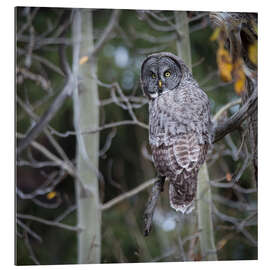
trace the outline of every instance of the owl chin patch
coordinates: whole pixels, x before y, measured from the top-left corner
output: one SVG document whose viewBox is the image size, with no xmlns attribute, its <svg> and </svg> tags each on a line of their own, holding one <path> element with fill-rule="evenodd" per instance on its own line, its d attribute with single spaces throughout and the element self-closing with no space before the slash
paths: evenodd
<svg viewBox="0 0 270 270">
<path fill-rule="evenodd" d="M 160 95 L 156 92 L 149 94 L 149 97 L 152 99 L 154 99 L 158 97 Z"/>
</svg>

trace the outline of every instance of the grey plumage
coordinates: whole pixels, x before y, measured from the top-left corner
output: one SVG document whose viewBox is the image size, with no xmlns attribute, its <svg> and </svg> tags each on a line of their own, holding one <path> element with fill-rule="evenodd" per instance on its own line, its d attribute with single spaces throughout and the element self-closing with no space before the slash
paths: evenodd
<svg viewBox="0 0 270 270">
<path fill-rule="evenodd" d="M 156 168 L 160 176 L 164 176 L 169 178 L 169 191 L 170 203 L 173 208 L 178 211 L 187 212 L 191 210 L 193 199 L 195 198 L 197 185 L 197 177 L 199 169 L 205 160 L 209 144 L 211 143 L 210 132 L 211 126 L 209 102 L 208 98 L 204 91 L 200 88 L 187 67 L 182 60 L 170 53 L 159 53 L 148 56 L 143 63 L 141 71 L 141 81 L 144 93 L 149 97 L 149 123 L 150 127 L 149 140 L 152 151 L 153 159 Z"/>
</svg>

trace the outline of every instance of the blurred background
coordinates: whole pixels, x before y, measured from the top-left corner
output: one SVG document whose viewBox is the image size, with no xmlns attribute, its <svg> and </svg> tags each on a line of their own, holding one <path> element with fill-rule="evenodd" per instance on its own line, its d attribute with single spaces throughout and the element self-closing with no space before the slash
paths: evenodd
<svg viewBox="0 0 270 270">
<path fill-rule="evenodd" d="M 176 18 L 180 12 L 166 11 L 122 10 L 116 15 L 113 10 L 105 9 L 91 10 L 92 26 L 92 37 L 95 45 L 99 43 L 105 31 L 117 18 L 117 23 L 95 55 L 97 71 L 93 78 L 98 88 L 99 126 L 132 119 L 128 106 L 130 105 L 139 123 L 146 124 L 125 124 L 104 129 L 97 133 L 99 137 L 98 170 L 99 201 L 102 205 L 156 177 L 148 141 L 148 110 L 147 99 L 143 96 L 140 84 L 140 66 L 145 57 L 154 52 L 167 51 L 177 54 L 178 33 L 175 28 Z M 74 131 L 74 108 L 72 95 L 68 95 L 59 109 L 34 140 L 21 153 L 16 163 L 16 208 L 17 218 L 15 263 L 19 265 L 44 264 L 69 264 L 78 263 L 77 213 L 78 209 L 74 176 L 45 151 L 76 168 L 76 151 L 77 143 Z M 74 59 L 72 26 L 75 10 L 60 8 L 17 7 L 15 11 L 16 19 L 16 118 L 17 144 L 29 133 L 46 113 L 57 96 L 61 93 L 67 78 L 61 53 L 65 50 L 67 63 L 72 66 Z M 102 208 L 100 228 L 101 234 L 100 263 L 133 262 L 162 262 L 192 260 L 204 260 L 200 251 L 197 226 L 196 209 L 189 215 L 182 215 L 169 207 L 167 183 L 161 195 L 154 215 L 152 231 L 148 237 L 143 237 L 143 215 L 151 188 L 151 184 L 116 204 Z M 244 125 L 242 129 L 235 130 L 213 145 L 209 152 L 207 162 L 211 186 L 213 211 L 212 216 L 215 242 L 218 260 L 250 260 L 257 259 L 257 192 L 250 152 L 245 143 L 246 134 Z M 207 93 L 211 103 L 211 112 L 214 116 L 225 104 L 234 103 L 220 116 L 219 121 L 224 121 L 239 109 L 242 92 L 244 92 L 245 76 L 240 68 L 230 58 L 228 44 L 222 30 L 211 23 L 208 12 L 186 11 L 189 33 L 192 71 L 201 88 Z M 250 41 L 248 58 L 256 65 L 257 47 Z M 81 57 L 80 66 L 90 59 Z M 119 89 L 111 87 L 117 81 Z M 59 223 L 68 225 L 68 228 L 62 227 Z M 251 18 L 256 18 L 256 14 L 251 14 Z M 232 185 L 236 177 L 237 183 Z"/>
</svg>

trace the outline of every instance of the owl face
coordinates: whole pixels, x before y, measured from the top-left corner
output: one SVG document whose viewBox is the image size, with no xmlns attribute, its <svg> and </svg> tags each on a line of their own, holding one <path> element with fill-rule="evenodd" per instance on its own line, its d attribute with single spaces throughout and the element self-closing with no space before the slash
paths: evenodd
<svg viewBox="0 0 270 270">
<path fill-rule="evenodd" d="M 179 63 L 174 58 L 167 54 L 162 53 L 158 54 L 155 54 L 147 58 L 142 65 L 141 74 L 141 80 L 144 93 L 151 99 L 158 97 L 158 96 L 167 92 L 173 90 L 178 87 L 182 77 L 181 70 Z"/>
</svg>

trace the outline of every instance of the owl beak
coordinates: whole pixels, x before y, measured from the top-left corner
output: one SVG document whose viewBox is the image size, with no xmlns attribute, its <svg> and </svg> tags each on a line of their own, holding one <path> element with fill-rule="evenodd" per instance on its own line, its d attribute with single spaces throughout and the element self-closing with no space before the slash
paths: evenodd
<svg viewBox="0 0 270 270">
<path fill-rule="evenodd" d="M 159 79 L 158 84 L 159 88 L 163 87 L 162 86 L 162 81 L 160 80 Z"/>
</svg>

